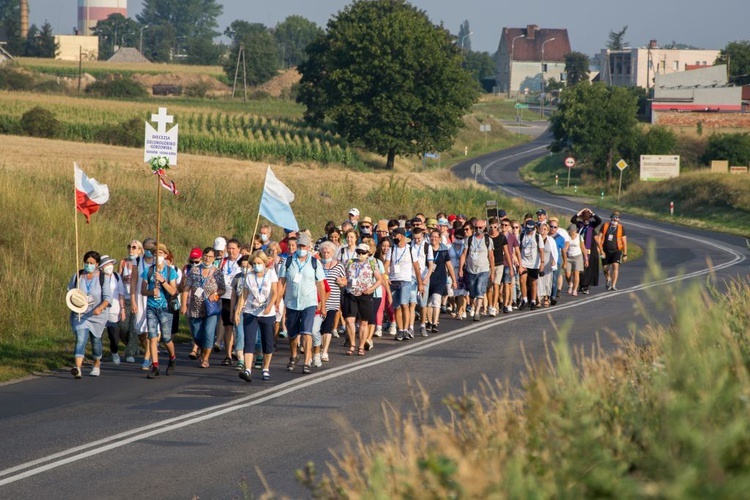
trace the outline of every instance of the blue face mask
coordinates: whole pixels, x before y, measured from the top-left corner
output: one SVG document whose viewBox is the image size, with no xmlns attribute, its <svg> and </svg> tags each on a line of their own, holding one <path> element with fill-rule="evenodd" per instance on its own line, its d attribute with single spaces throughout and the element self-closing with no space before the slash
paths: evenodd
<svg viewBox="0 0 750 500">
<path fill-rule="evenodd" d="M 153 254 L 151 250 L 146 250 L 144 253 L 144 257 L 147 258 L 152 258 L 153 256 Z"/>
<path fill-rule="evenodd" d="M 308 252 L 308 250 L 304 249 L 298 249 L 296 253 L 297 253 L 297 256 L 303 258 L 307 256 Z"/>
<path fill-rule="evenodd" d="M 96 264 L 85 263 L 84 266 L 84 271 L 87 273 L 93 273 L 96 269 Z"/>
<path fill-rule="evenodd" d="M 333 260 L 329 258 L 328 259 L 324 258 L 322 258 L 320 259 L 323 264 L 327 264 L 331 262 Z"/>
</svg>

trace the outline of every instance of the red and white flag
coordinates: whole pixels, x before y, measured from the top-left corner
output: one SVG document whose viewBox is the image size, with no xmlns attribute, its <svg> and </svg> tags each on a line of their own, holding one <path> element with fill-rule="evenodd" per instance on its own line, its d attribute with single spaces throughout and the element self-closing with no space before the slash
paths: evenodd
<svg viewBox="0 0 750 500">
<path fill-rule="evenodd" d="M 157 169 L 154 173 L 159 176 L 160 182 L 163 187 L 171 192 L 175 195 L 179 195 L 179 192 L 174 181 L 166 177 L 164 169 Z"/>
<path fill-rule="evenodd" d="M 76 199 L 76 207 L 86 218 L 88 224 L 92 214 L 98 211 L 101 206 L 109 200 L 109 190 L 107 185 L 101 184 L 94 179 L 87 176 L 76 163 L 74 163 Z"/>
</svg>

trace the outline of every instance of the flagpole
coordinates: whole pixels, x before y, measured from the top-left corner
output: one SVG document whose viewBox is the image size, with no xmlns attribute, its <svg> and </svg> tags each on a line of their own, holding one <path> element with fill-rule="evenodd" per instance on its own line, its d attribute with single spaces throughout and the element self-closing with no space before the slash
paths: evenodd
<svg viewBox="0 0 750 500">
<path fill-rule="evenodd" d="M 156 252 L 158 251 L 158 246 L 160 242 L 160 237 L 161 215 L 161 179 L 159 174 L 157 173 L 156 177 L 157 195 L 157 216 L 156 239 Z M 156 254 L 155 252 L 155 258 Z"/>
<path fill-rule="evenodd" d="M 250 238 L 251 245 L 254 238 L 257 233 L 261 214 L 260 213 L 260 207 L 262 203 L 263 195 L 264 190 L 265 192 L 265 184 L 267 179 L 268 173 L 268 169 L 270 169 L 270 164 L 267 168 L 267 172 L 266 177 L 264 180 L 264 185 L 263 190 L 261 193 L 261 199 L 259 202 L 258 216 L 257 217 L 255 227 L 251 235 L 251 240 Z"/>
<path fill-rule="evenodd" d="M 79 259 L 79 242 L 78 219 L 77 215 L 78 209 L 77 195 L 76 186 L 76 182 L 75 178 L 76 174 L 75 163 L 74 164 L 74 213 L 75 241 L 75 261 L 74 274 L 78 273 Z M 80 281 L 79 279 L 78 287 L 80 287 Z"/>
</svg>

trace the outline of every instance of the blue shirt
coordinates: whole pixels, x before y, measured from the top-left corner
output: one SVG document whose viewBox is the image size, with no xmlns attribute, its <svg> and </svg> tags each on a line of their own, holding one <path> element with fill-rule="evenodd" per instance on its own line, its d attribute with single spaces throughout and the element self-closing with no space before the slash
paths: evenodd
<svg viewBox="0 0 750 500">
<path fill-rule="evenodd" d="M 166 265 L 166 263 L 162 270 L 157 270 L 154 266 L 150 280 L 149 277 L 151 266 L 146 267 L 140 277 L 147 283 L 147 291 L 153 291 L 156 281 L 156 274 L 157 272 L 162 275 L 167 282 L 176 281 L 177 279 L 177 273 L 173 268 Z M 147 297 L 147 307 L 157 309 L 166 309 L 168 304 L 164 287 L 161 287 L 159 297 L 155 299 L 152 295 Z"/>
<path fill-rule="evenodd" d="M 309 253 L 307 257 L 304 261 L 300 261 L 296 255 L 289 257 L 293 260 L 287 268 L 286 263 L 280 267 L 279 278 L 286 278 L 284 301 L 286 307 L 295 310 L 303 310 L 312 306 L 317 306 L 318 302 L 318 293 L 316 283 L 325 280 L 325 274 L 323 270 L 323 266 L 321 262 L 317 262 L 317 269 L 314 269 L 311 262 L 313 258 Z"/>
</svg>

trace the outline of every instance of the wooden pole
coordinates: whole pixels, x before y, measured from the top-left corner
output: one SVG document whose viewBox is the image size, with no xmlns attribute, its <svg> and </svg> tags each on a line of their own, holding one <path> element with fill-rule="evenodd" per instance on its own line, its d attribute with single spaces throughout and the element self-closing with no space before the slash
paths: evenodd
<svg viewBox="0 0 750 500">
<path fill-rule="evenodd" d="M 161 180 L 160 176 L 157 172 L 156 176 L 157 196 L 157 216 L 156 239 L 156 247 L 155 258 L 158 251 L 158 246 L 160 242 L 161 213 L 161 199 L 162 195 Z"/>
<path fill-rule="evenodd" d="M 82 70 L 82 46 L 79 46 L 79 58 L 78 79 L 78 87 L 77 92 L 80 93 L 81 91 Z"/>
<path fill-rule="evenodd" d="M 620 169 L 620 174 L 618 192 L 618 203 L 620 202 L 621 188 L 622 185 L 623 169 Z"/>
<path fill-rule="evenodd" d="M 78 211 L 77 194 L 75 186 L 75 163 L 74 165 L 74 190 L 73 188 L 74 196 L 74 217 L 75 239 L 75 263 L 74 274 L 78 273 L 79 259 L 79 240 L 78 221 L 78 217 L 77 215 Z M 80 280 L 79 281 L 78 285 L 80 288 Z"/>
<path fill-rule="evenodd" d="M 242 56 L 243 70 L 243 102 L 247 102 L 247 87 L 246 64 L 246 57 L 244 47 L 243 45 L 241 52 Z"/>
</svg>

